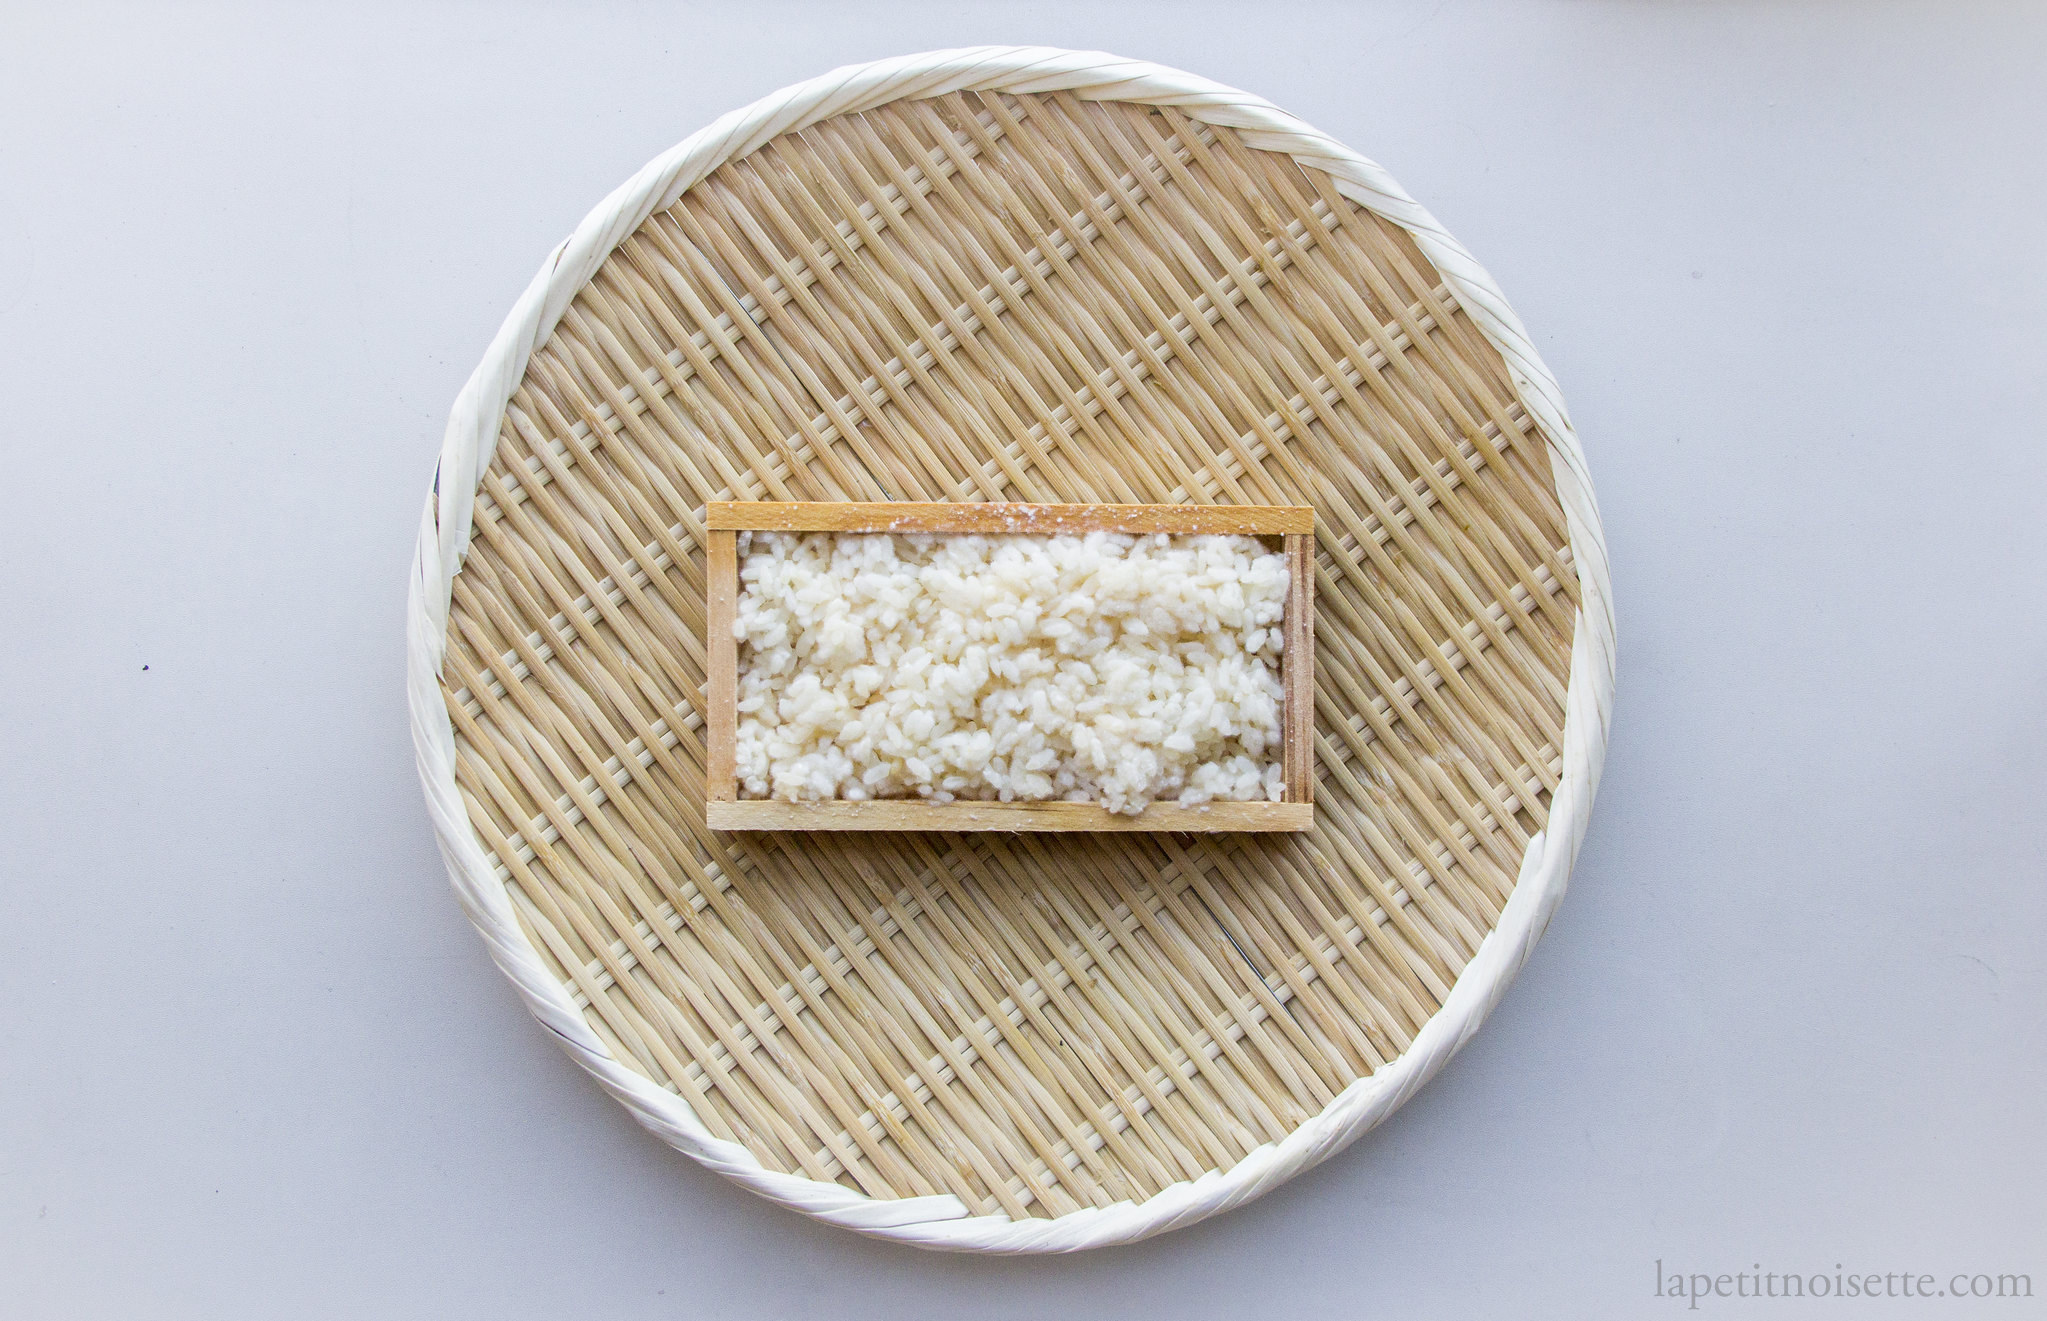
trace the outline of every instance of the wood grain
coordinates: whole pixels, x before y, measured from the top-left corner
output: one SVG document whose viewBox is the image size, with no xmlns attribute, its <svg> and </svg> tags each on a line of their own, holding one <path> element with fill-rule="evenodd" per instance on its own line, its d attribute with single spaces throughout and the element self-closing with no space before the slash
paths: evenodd
<svg viewBox="0 0 2047 1321">
<path fill-rule="evenodd" d="M 1217 802 L 1190 807 L 1155 802 L 1136 815 L 1117 814 L 1095 804 L 1056 802 L 971 802 L 933 803 L 920 800 L 793 802 L 774 800 L 720 800 L 707 804 L 707 822 L 713 829 L 736 831 L 903 831 L 1100 832 L 1167 831 L 1187 833 L 1303 831 L 1313 828 L 1313 806 L 1305 803 Z"/>
<path fill-rule="evenodd" d="M 1298 506 L 1047 504 L 995 502 L 762 502 L 709 502 L 706 507 L 706 525 L 709 529 L 799 532 L 875 532 L 1003 535 L 1068 535 L 1100 530 L 1131 534 L 1270 536 L 1313 531 L 1314 509 Z"/>
<path fill-rule="evenodd" d="M 736 706 L 737 644 L 733 629 L 738 580 L 735 533 L 715 530 L 708 533 L 706 547 L 706 653 L 705 717 L 708 729 L 706 801 L 728 800 L 736 797 Z"/>
<path fill-rule="evenodd" d="M 1312 804 L 1315 782 L 1314 713 L 1314 537 L 1311 533 L 1287 535 L 1284 540 L 1290 578 L 1283 622 L 1285 642 L 1282 657 L 1282 681 L 1284 692 L 1282 765 L 1288 803 Z"/>
</svg>

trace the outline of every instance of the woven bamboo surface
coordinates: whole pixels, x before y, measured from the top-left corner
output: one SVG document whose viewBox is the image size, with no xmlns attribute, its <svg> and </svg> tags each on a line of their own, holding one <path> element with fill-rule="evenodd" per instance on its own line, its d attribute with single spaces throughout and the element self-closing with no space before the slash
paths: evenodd
<svg viewBox="0 0 2047 1321">
<path fill-rule="evenodd" d="M 1053 94 L 963 93 L 827 119 L 722 166 L 619 245 L 530 360 L 479 488 L 469 559 L 455 579 L 442 674 L 463 797 L 526 930 L 607 1047 L 767 1166 L 887 1199 L 950 1192 L 974 1212 L 1038 1218 L 1149 1196 L 1277 1141 L 1408 1046 L 1498 918 L 1557 786 L 1578 585 L 1545 446 L 1500 360 L 1405 232 L 1341 198 L 1327 177 L 1173 110 Z M 1316 828 L 1301 836 L 715 835 L 704 828 L 704 504 L 727 499 L 1299 504 L 1317 509 Z"/>
</svg>

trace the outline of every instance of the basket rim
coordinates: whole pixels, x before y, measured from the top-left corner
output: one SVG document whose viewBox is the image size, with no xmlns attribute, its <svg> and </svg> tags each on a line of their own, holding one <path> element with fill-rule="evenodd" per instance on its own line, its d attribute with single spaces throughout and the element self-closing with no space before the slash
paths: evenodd
<svg viewBox="0 0 2047 1321">
<path fill-rule="evenodd" d="M 421 523 L 407 599 L 408 702 L 419 775 L 451 884 L 498 965 L 557 1041 L 646 1127 L 702 1164 L 787 1207 L 858 1232 L 930 1248 L 1005 1253 L 1066 1251 L 1132 1241 L 1244 1204 L 1338 1151 L 1391 1114 L 1426 1083 L 1476 1031 L 1524 964 L 1560 902 L 1588 823 L 1605 753 L 1614 686 L 1615 640 L 1608 561 L 1589 472 L 1556 383 L 1495 281 L 1455 239 L 1381 167 L 1262 98 L 1174 69 L 1102 53 L 1038 47 L 989 46 L 921 53 L 842 67 L 729 112 L 659 156 L 598 204 L 549 256 L 514 306 L 454 403 Z M 467 554 L 478 485 L 492 459 L 504 411 L 532 356 L 615 247 L 712 170 L 785 133 L 833 116 L 960 91 L 1069 92 L 1085 99 L 1171 105 L 1198 121 L 1234 129 L 1254 148 L 1281 153 L 1328 175 L 1340 194 L 1409 232 L 1504 361 L 1517 394 L 1546 440 L 1580 589 L 1566 699 L 1562 775 L 1547 827 L 1530 840 L 1508 903 L 1437 1009 L 1402 1054 L 1343 1089 L 1323 1111 L 1229 1167 L 1169 1186 L 1149 1198 L 1032 1221 L 974 1214 L 953 1195 L 878 1200 L 848 1188 L 766 1168 L 743 1146 L 714 1137 L 685 1101 L 624 1064 L 609 1051 L 532 948 L 471 824 L 455 781 L 455 734 L 439 688 L 453 584 Z"/>
</svg>

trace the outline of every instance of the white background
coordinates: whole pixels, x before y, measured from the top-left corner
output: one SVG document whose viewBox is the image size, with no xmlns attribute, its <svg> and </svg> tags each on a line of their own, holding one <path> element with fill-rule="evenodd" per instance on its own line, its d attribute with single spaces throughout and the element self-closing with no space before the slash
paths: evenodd
<svg viewBox="0 0 2047 1321">
<path fill-rule="evenodd" d="M 0 1314 L 10 1317 L 1587 1317 L 1684 1311 L 1651 1295 L 1665 1271 L 2029 1272 L 2047 1297 L 2047 847 L 2047 224 L 2047 8 L 1982 5 L 1543 4 L 467 5 L 406 2 L 267 7 L 0 5 L 0 602 Z M 1140 1246 L 1064 1259 L 953 1259 L 865 1241 L 756 1201 L 642 1134 L 529 1020 L 453 903 L 418 798 L 402 693 L 403 585 L 445 408 L 550 245 L 642 162 L 726 109 L 841 63 L 992 40 L 1109 48 L 1263 93 L 1386 164 L 1494 270 L 1562 380 L 1589 453 L 1610 539 L 1623 645 L 1614 738 L 1589 842 L 1559 918 L 1498 1015 L 1417 1101 L 1345 1154 L 1249 1208 Z M 1827 1315 L 2042 1316 L 2038 1302 L 1827 1304 Z M 1701 1313 L 1798 1315 L 1798 1305 L 1711 1299 Z"/>
</svg>

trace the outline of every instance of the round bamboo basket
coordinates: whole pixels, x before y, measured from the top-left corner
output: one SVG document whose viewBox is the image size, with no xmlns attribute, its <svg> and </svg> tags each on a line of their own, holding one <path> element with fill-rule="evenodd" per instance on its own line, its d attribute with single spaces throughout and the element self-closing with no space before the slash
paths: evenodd
<svg viewBox="0 0 2047 1321">
<path fill-rule="evenodd" d="M 501 967 L 563 1046 L 662 1139 L 764 1195 L 835 1224 L 928 1247 L 1007 1252 L 1067 1250 L 1136 1239 L 1243 1203 L 1344 1146 L 1409 1098 L 1483 1021 L 1556 909 L 1587 822 L 1604 748 L 1615 653 L 1606 561 L 1590 480 L 1554 381 L 1486 271 L 1380 168 L 1263 100 L 1173 70 L 1093 53 L 986 47 L 839 69 L 726 116 L 649 165 L 593 211 L 529 286 L 456 403 L 421 530 L 409 614 L 410 698 L 422 782 L 455 889 Z M 1284 504 L 1316 507 L 1316 827 L 1299 835 L 718 834 L 704 828 L 704 508 L 707 501 L 755 499 Z"/>
</svg>

